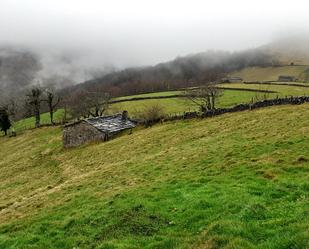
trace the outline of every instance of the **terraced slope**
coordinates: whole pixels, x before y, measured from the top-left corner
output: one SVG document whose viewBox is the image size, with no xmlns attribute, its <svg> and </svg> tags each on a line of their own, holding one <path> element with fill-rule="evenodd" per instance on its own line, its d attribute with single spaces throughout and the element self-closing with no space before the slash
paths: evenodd
<svg viewBox="0 0 309 249">
<path fill-rule="evenodd" d="M 106 143 L 90 145 L 68 150 L 61 148 L 61 128 L 44 128 L 28 131 L 15 138 L 0 137 L 0 248 L 188 248 L 306 248 L 309 242 L 308 198 L 309 186 L 309 104 L 297 106 L 282 106 L 225 115 L 209 119 L 169 123 L 135 131 L 132 135 L 121 137 Z"/>
</svg>

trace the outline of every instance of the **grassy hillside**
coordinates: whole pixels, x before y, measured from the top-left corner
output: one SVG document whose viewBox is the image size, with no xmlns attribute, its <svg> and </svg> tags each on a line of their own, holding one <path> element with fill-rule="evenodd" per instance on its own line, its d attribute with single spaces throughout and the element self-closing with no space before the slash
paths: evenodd
<svg viewBox="0 0 309 249">
<path fill-rule="evenodd" d="M 165 248 L 280 248 L 306 248 L 309 242 L 308 198 L 309 184 L 309 104 L 298 106 L 283 106 L 225 115 L 209 119 L 167 123 L 150 128 L 137 130 L 132 134 L 104 143 L 90 145 L 68 150 L 61 148 L 61 128 L 44 128 L 28 131 L 15 138 L 0 138 L 0 248 Z"/>
<path fill-rule="evenodd" d="M 35 126 L 35 118 L 33 117 L 29 117 L 31 118 L 26 118 L 21 120 L 14 123 L 13 124 L 14 129 L 18 132 L 19 131 L 34 128 Z M 58 109 L 54 114 L 54 122 L 58 123 L 62 121 L 63 120 L 64 110 L 62 109 Z M 42 114 L 41 115 L 41 124 L 51 124 L 50 120 L 50 116 L 49 113 L 44 113 Z"/>
<path fill-rule="evenodd" d="M 307 87 L 294 86 L 284 85 L 275 85 L 255 84 L 249 84 L 238 83 L 234 83 L 230 84 L 222 84 L 221 86 L 232 88 L 255 89 L 273 91 L 278 93 L 272 94 L 266 94 L 271 97 L 277 96 L 277 95 L 282 97 L 287 96 L 294 96 L 309 95 L 309 88 Z"/>
<path fill-rule="evenodd" d="M 116 100 L 127 99 L 137 98 L 142 97 L 151 97 L 166 96 L 179 95 L 183 93 L 184 92 L 180 90 L 178 91 L 172 91 L 156 92 L 151 93 L 139 94 L 133 95 L 120 97 L 116 98 Z"/>
<path fill-rule="evenodd" d="M 155 99 L 135 101 L 128 101 L 111 105 L 109 112 L 110 113 L 122 112 L 124 110 L 128 110 L 131 116 L 135 116 L 134 115 L 148 106 L 159 104 L 163 107 L 165 113 L 168 114 L 182 113 L 188 111 L 194 111 L 198 110 L 198 107 L 190 101 L 184 98 L 172 98 L 170 99 Z M 229 90 L 225 90 L 222 95 L 218 101 L 217 106 L 222 107 L 232 106 L 240 103 L 244 103 L 249 101 L 253 98 L 257 98 L 265 95 L 262 93 L 258 93 L 247 91 Z M 19 132 L 25 130 L 30 129 L 35 127 L 35 117 L 30 117 L 32 118 L 27 118 L 14 123 L 13 126 L 16 132 Z M 142 94 L 122 97 L 116 99 L 126 99 L 142 97 L 170 96 L 173 95 L 182 94 L 184 91 L 169 91 L 167 92 L 159 92 L 146 94 Z M 60 122 L 63 120 L 64 110 L 60 109 L 54 113 L 54 122 Z M 41 115 L 41 124 L 50 124 L 50 118 L 49 113 L 45 113 Z M 271 96 L 276 96 L 272 94 Z"/>
<path fill-rule="evenodd" d="M 188 111 L 197 111 L 199 107 L 189 100 L 185 98 L 171 98 L 169 99 L 155 99 L 135 101 L 131 101 L 114 104 L 112 106 L 111 111 L 115 112 L 123 110 L 128 110 L 133 116 L 137 112 L 144 109 L 145 107 L 157 104 L 161 105 L 167 114 L 182 113 Z M 224 90 L 222 96 L 218 99 L 217 103 L 217 107 L 226 107 L 235 105 L 241 103 L 245 103 L 250 102 L 252 98 L 258 98 L 264 96 L 264 93 L 254 92 L 248 91 L 228 90 Z M 179 94 L 179 91 L 169 93 Z M 155 93 L 158 97 L 160 93 Z M 147 93 L 146 96 L 150 96 Z M 272 96 L 276 96 L 273 93 Z M 142 95 L 138 95 L 141 97 Z M 161 95 L 162 96 L 166 95 Z"/>
<path fill-rule="evenodd" d="M 284 66 L 280 67 L 264 67 L 266 68 L 258 67 L 250 67 L 243 69 L 243 70 L 232 73 L 231 76 L 238 76 L 242 77 L 244 81 L 276 81 L 280 75 L 289 75 L 297 77 L 299 80 L 304 81 L 309 81 L 309 66 Z"/>
<path fill-rule="evenodd" d="M 288 96 L 309 95 L 309 88 L 297 86 L 270 85 L 250 84 L 234 83 L 232 84 L 220 84 L 219 86 L 230 88 L 257 89 L 258 90 L 269 90 L 279 93 L 266 93 L 268 94 L 257 92 L 233 90 L 224 90 L 222 95 L 217 102 L 217 107 L 228 107 L 242 103 L 250 102 L 253 99 L 274 98 L 278 95 L 281 96 Z M 129 101 L 118 103 L 111 105 L 109 112 L 110 113 L 122 112 L 124 110 L 128 110 L 131 116 L 134 116 L 148 106 L 160 104 L 162 106 L 165 113 L 168 114 L 177 114 L 189 111 L 197 111 L 199 107 L 185 98 L 170 98 L 168 99 L 153 99 L 147 100 Z M 142 97 L 146 97 L 169 96 L 182 94 L 184 91 L 169 91 L 165 92 L 160 92 L 128 96 L 117 98 L 118 100 Z M 13 127 L 18 132 L 28 129 L 34 128 L 35 121 L 34 117 L 16 122 Z M 62 121 L 64 112 L 61 108 L 54 115 L 54 120 L 58 122 Z M 41 124 L 50 124 L 50 120 L 48 112 L 41 115 Z"/>
</svg>

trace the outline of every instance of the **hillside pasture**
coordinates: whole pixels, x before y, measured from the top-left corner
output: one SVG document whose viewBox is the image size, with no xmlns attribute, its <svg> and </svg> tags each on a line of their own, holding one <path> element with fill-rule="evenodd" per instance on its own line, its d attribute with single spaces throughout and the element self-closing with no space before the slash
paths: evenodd
<svg viewBox="0 0 309 249">
<path fill-rule="evenodd" d="M 211 248 L 252 248 L 263 249 L 306 248 L 309 242 L 308 196 L 309 150 L 309 104 L 297 106 L 280 106 L 230 114 L 202 120 L 170 122 L 147 129 L 142 129 L 108 142 L 66 150 L 62 148 L 60 127 L 46 127 L 28 131 L 15 138 L 0 138 L 0 248 L 14 249 L 21 248 L 60 248 L 64 249 L 81 248 L 165 248 Z"/>
<path fill-rule="evenodd" d="M 241 77 L 245 81 L 277 81 L 279 76 L 281 75 L 285 75 L 294 76 L 300 80 L 301 81 L 308 81 L 309 83 L 309 66 L 277 66 L 275 67 L 250 67 L 231 73 L 230 76 L 237 76 Z"/>
<path fill-rule="evenodd" d="M 307 87 L 296 86 L 284 85 L 274 85 L 258 84 L 254 84 L 234 83 L 230 83 L 226 84 L 220 84 L 220 86 L 225 87 L 233 88 L 254 89 L 271 91 L 278 92 L 272 96 L 277 95 L 280 97 L 291 96 L 298 96 L 309 95 L 309 88 Z"/>
<path fill-rule="evenodd" d="M 165 114 L 171 115 L 182 114 L 189 111 L 198 111 L 198 106 L 186 98 L 172 97 L 174 95 L 179 95 L 183 93 L 183 91 L 167 91 L 165 92 L 161 92 L 141 94 L 117 98 L 114 100 L 123 100 L 124 102 L 112 104 L 109 110 L 109 113 L 113 113 L 120 112 L 124 110 L 128 110 L 131 116 L 135 116 L 149 106 L 157 105 L 162 106 Z M 242 103 L 247 103 L 251 101 L 260 100 L 266 98 L 274 98 L 277 96 L 281 97 L 290 96 L 309 95 L 309 87 L 294 86 L 286 85 L 274 85 L 254 84 L 232 83 L 228 84 L 220 84 L 219 87 L 231 88 L 231 90 L 223 90 L 223 95 L 217 100 L 217 107 L 228 107 Z M 28 129 L 34 128 L 35 121 L 33 116 L 19 121 L 13 124 L 15 131 L 19 132 Z M 54 118 L 56 122 L 61 122 L 63 119 L 64 109 L 59 109 L 55 114 Z M 50 124 L 49 116 L 48 112 L 41 115 L 41 124 Z M 166 96 L 172 98 L 160 99 L 147 99 L 130 101 L 134 98 L 161 97 L 159 96 Z M 252 91 L 241 91 L 236 89 L 238 88 L 251 90 L 256 88 L 257 92 Z M 258 92 L 259 90 L 273 91 L 277 93 L 266 93 Z"/>
<path fill-rule="evenodd" d="M 13 123 L 13 127 L 16 132 L 22 131 L 23 130 L 35 128 L 35 118 L 33 117 L 28 117 L 30 118 L 26 118 Z M 58 109 L 54 114 L 54 122 L 59 123 L 63 121 L 64 110 L 62 109 Z M 43 125 L 47 125 L 51 124 L 50 120 L 50 116 L 49 113 L 44 113 L 42 114 L 41 115 L 41 124 Z"/>
<path fill-rule="evenodd" d="M 114 100 L 129 100 L 124 102 L 112 104 L 109 110 L 109 114 L 110 113 L 122 112 L 124 110 L 128 110 L 133 116 L 149 106 L 158 105 L 162 106 L 165 113 L 172 115 L 181 113 L 189 111 L 197 111 L 198 107 L 192 102 L 185 98 L 174 98 L 160 99 L 138 100 L 130 101 L 130 99 L 135 98 L 155 97 L 164 96 L 168 96 L 179 95 L 183 93 L 183 91 L 168 91 L 166 92 L 159 92 L 155 93 L 141 94 L 117 98 Z M 266 94 L 260 93 L 256 93 L 247 91 L 229 90 L 224 90 L 222 95 L 218 101 L 218 107 L 226 107 L 234 105 L 241 103 L 245 103 L 249 101 L 253 98 L 261 98 Z M 13 123 L 13 127 L 16 132 L 20 132 L 24 130 L 31 129 L 35 127 L 35 117 L 29 117 Z M 59 123 L 63 120 L 64 110 L 62 109 L 58 109 L 54 115 L 54 122 Z M 42 113 L 41 116 L 41 124 L 46 125 L 51 124 L 50 121 L 49 113 Z"/>
<path fill-rule="evenodd" d="M 179 91 L 175 90 L 176 91 L 166 91 L 158 92 L 148 93 L 132 95 L 128 96 L 124 96 L 116 98 L 114 99 L 117 100 L 128 100 L 134 98 L 138 98 L 153 97 L 170 96 L 176 95 L 180 95 L 184 92 L 180 90 Z"/>
<path fill-rule="evenodd" d="M 155 105 L 159 105 L 163 107 L 164 112 L 167 114 L 182 114 L 185 112 L 194 111 L 198 111 L 198 106 L 191 101 L 184 97 L 182 98 L 176 97 L 178 98 L 158 99 L 138 100 L 132 101 L 128 101 L 120 103 L 113 104 L 111 108 L 111 112 L 118 112 L 122 110 L 126 110 L 133 115 L 141 111 L 145 108 Z M 260 99 L 266 96 L 275 96 L 274 94 L 248 91 L 232 90 L 223 90 L 222 96 L 218 99 L 217 103 L 217 107 L 229 107 L 237 104 L 250 102 L 253 99 Z M 183 93 L 179 91 L 169 92 L 169 96 Z M 140 97 L 152 96 L 154 95 L 145 94 L 147 95 L 137 95 Z M 158 93 L 154 96 L 160 96 Z M 160 95 L 165 96 L 167 95 Z"/>
</svg>

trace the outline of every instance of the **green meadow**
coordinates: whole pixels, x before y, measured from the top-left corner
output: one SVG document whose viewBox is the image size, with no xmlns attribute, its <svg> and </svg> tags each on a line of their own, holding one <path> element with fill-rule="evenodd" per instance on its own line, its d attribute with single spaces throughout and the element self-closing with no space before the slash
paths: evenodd
<svg viewBox="0 0 309 249">
<path fill-rule="evenodd" d="M 220 86 L 232 88 L 236 88 L 251 89 L 265 90 L 277 92 L 277 94 L 273 94 L 273 95 L 277 95 L 280 97 L 290 96 L 294 96 L 309 95 L 309 87 L 294 86 L 286 85 L 276 85 L 256 84 L 250 84 L 236 83 L 232 83 L 230 84 L 220 84 Z"/>
<path fill-rule="evenodd" d="M 309 95 L 309 87 L 274 85 L 250 84 L 237 83 L 233 83 L 231 84 L 220 84 L 221 87 L 231 88 L 232 89 L 223 90 L 222 94 L 217 101 L 217 107 L 228 107 L 242 103 L 246 103 L 267 98 L 272 98 L 290 96 Z M 189 100 L 188 99 L 179 97 L 162 99 L 150 99 L 129 101 L 133 98 L 153 97 L 166 96 L 181 95 L 184 91 L 168 91 L 164 92 L 159 92 L 142 94 L 120 97 L 115 100 L 129 100 L 123 102 L 112 104 L 109 109 L 108 113 L 115 113 L 125 110 L 129 111 L 130 115 L 133 117 L 146 108 L 150 106 L 157 105 L 161 106 L 164 113 L 168 115 L 176 115 L 192 111 L 198 111 L 198 106 Z M 35 119 L 32 117 L 18 121 L 13 124 L 15 131 L 20 132 L 29 129 L 34 128 Z M 54 120 L 59 123 L 63 120 L 64 110 L 60 109 L 54 114 Z M 41 115 L 41 124 L 50 124 L 50 120 L 48 112 Z M 264 90 L 273 91 L 277 93 L 266 93 L 250 91 L 242 91 L 233 88 Z"/>
<path fill-rule="evenodd" d="M 224 115 L 202 120 L 179 121 L 160 124 L 147 129 L 141 128 L 128 135 L 123 136 L 105 143 L 87 145 L 72 149 L 63 149 L 61 140 L 62 132 L 60 127 L 46 127 L 26 131 L 15 138 L 0 137 L 0 248 L 10 249 L 31 248 L 60 248 L 64 249 L 81 248 L 160 248 L 164 249 L 173 248 L 246 248 L 271 249 L 308 248 L 309 240 L 309 124 L 309 104 L 297 106 L 281 106 Z"/>
<path fill-rule="evenodd" d="M 302 66 L 299 65 L 295 66 L 286 66 L 264 67 L 248 67 L 243 69 L 239 71 L 234 72 L 229 75 L 233 76 L 237 76 L 241 77 L 245 81 L 277 81 L 279 76 L 282 75 L 286 75 L 293 76 L 299 79 L 299 80 L 309 82 L 309 66 Z"/>
</svg>

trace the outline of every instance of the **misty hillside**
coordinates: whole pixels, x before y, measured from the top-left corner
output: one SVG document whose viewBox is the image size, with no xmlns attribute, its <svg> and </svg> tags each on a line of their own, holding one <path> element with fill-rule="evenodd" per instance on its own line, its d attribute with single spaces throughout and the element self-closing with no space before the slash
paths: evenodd
<svg viewBox="0 0 309 249">
<path fill-rule="evenodd" d="M 272 54 L 272 56 L 277 58 L 283 65 L 293 63 L 297 65 L 308 65 L 309 63 L 309 38 L 305 35 L 301 37 L 299 36 L 294 36 L 283 39 L 281 39 L 271 42 L 271 43 L 261 47 L 266 53 L 271 54 Z"/>
<path fill-rule="evenodd" d="M 218 51 L 212 50 L 205 52 L 179 57 L 173 60 L 152 66 L 138 67 L 129 68 L 118 71 L 113 66 L 97 68 L 86 68 L 78 63 L 78 55 L 66 54 L 49 54 L 23 48 L 3 46 L 0 49 L 0 98 L 10 95 L 18 95 L 20 91 L 24 90 L 35 84 L 60 88 L 66 88 L 68 93 L 76 90 L 87 89 L 98 87 L 109 91 L 114 96 L 128 95 L 149 92 L 165 90 L 198 85 L 204 82 L 216 81 L 228 74 L 232 74 L 243 69 L 255 67 L 262 68 L 277 66 L 285 66 L 293 64 L 298 65 L 309 64 L 309 42 L 304 38 L 297 37 L 278 40 L 266 45 L 253 49 L 236 52 Z M 80 84 L 76 84 L 87 78 L 92 79 Z M 277 75 L 275 71 L 269 74 Z"/>
<path fill-rule="evenodd" d="M 78 85 L 69 89 L 88 89 L 93 87 L 104 86 L 113 89 L 114 95 L 127 95 L 153 91 L 167 90 L 184 87 L 199 85 L 204 82 L 217 81 L 226 75 L 248 68 L 269 68 L 270 71 L 275 70 L 273 74 L 277 77 L 278 73 L 286 74 L 290 71 L 286 66 L 294 65 L 296 66 L 309 64 L 309 52 L 306 41 L 302 41 L 289 39 L 274 42 L 255 49 L 246 50 L 238 52 L 214 51 L 210 51 L 179 57 L 171 61 L 151 66 L 139 68 L 130 68 L 108 74 L 102 77 L 96 78 Z M 297 74 L 301 74 L 304 72 L 293 71 L 292 75 Z M 278 70 L 278 67 L 283 67 L 283 70 Z"/>
<path fill-rule="evenodd" d="M 3 93 L 3 96 L 18 89 L 24 88 L 31 84 L 34 80 L 38 71 L 41 70 L 41 64 L 38 59 L 37 56 L 29 51 L 23 50 L 17 50 L 10 48 L 0 48 L 0 98 Z"/>
<path fill-rule="evenodd" d="M 240 77 L 246 82 L 254 82 L 259 81 L 257 82 L 270 81 L 277 81 L 280 75 L 285 75 L 294 76 L 299 81 L 301 81 L 297 83 L 305 82 L 309 82 L 309 66 L 303 65 L 298 65 L 294 66 L 288 65 L 290 66 L 268 67 L 248 67 L 241 70 L 235 71 L 229 74 L 229 76 L 233 77 L 234 76 Z"/>
<path fill-rule="evenodd" d="M 216 1 L 142 0 L 121 1 L 81 0 L 0 0 L 0 249 L 309 249 L 309 31 L 309 1 L 229 0 Z"/>
<path fill-rule="evenodd" d="M 73 87 L 73 89 L 87 89 L 96 86 L 101 86 L 112 87 L 116 95 L 122 95 L 133 94 L 150 91 L 168 90 L 177 88 L 197 85 L 203 82 L 216 81 L 228 73 L 248 67 L 257 66 L 263 67 L 272 66 L 274 62 L 274 57 L 260 49 L 253 49 L 234 53 L 223 51 L 210 51 L 176 58 L 171 61 L 151 66 L 139 68 L 130 68 L 120 71 L 108 74 L 103 77 L 94 79 Z"/>
<path fill-rule="evenodd" d="M 41 51 L 20 46 L 0 45 L 0 99 L 10 96 L 18 96 L 25 90 L 34 85 L 39 85 L 47 87 L 62 88 L 72 85 L 90 78 L 101 76 L 108 72 L 114 71 L 113 67 L 102 67 L 99 69 L 89 66 L 87 67 L 83 66 L 76 55 L 59 51 L 52 53 L 48 51 Z"/>
</svg>

